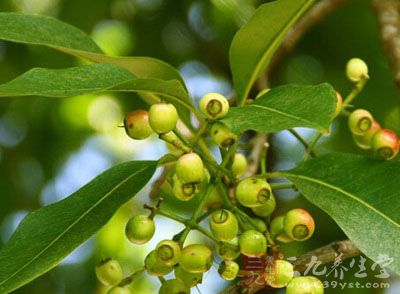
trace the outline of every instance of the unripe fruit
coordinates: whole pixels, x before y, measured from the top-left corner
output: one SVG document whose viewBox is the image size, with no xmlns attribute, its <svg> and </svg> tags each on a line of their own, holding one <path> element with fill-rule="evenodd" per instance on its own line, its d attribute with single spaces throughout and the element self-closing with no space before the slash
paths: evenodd
<svg viewBox="0 0 400 294">
<path fill-rule="evenodd" d="M 242 180 L 237 186 L 236 189 L 236 198 L 239 203 L 244 206 L 249 207 L 257 207 L 261 206 L 265 204 L 269 201 L 271 201 L 272 191 L 270 186 L 264 179 L 253 177 Z"/>
<path fill-rule="evenodd" d="M 229 260 L 224 260 L 220 265 L 218 269 L 218 271 L 221 277 L 225 280 L 229 281 L 233 280 L 237 277 L 239 270 L 240 269 L 238 264 L 236 262 Z"/>
<path fill-rule="evenodd" d="M 240 249 L 242 254 L 251 257 L 257 257 L 261 256 L 265 254 L 267 249 L 267 241 L 264 235 L 261 233 L 255 230 L 249 230 L 242 233 L 242 234 L 239 238 L 239 243 Z"/>
<path fill-rule="evenodd" d="M 374 121 L 373 117 L 369 111 L 362 109 L 357 109 L 350 114 L 348 122 L 350 131 L 354 134 L 357 135 L 363 135 L 367 133 L 370 129 L 372 126 Z"/>
<path fill-rule="evenodd" d="M 183 248 L 180 261 L 179 263 L 182 268 L 187 271 L 193 273 L 201 273 L 205 272 L 209 270 L 211 266 L 213 261 L 213 257 L 212 252 L 207 246 L 199 244 L 193 244 Z"/>
<path fill-rule="evenodd" d="M 376 156 L 381 159 L 388 160 L 392 159 L 398 154 L 399 150 L 399 141 L 397 135 L 393 131 L 386 129 L 382 129 L 375 134 L 372 139 L 372 148 Z"/>
<path fill-rule="evenodd" d="M 126 225 L 125 232 L 126 236 L 131 243 L 138 244 L 143 244 L 148 242 L 153 236 L 155 232 L 155 226 L 154 221 L 145 215 L 138 215 L 131 218 Z"/>
<path fill-rule="evenodd" d="M 228 113 L 229 109 L 229 103 L 227 99 L 222 95 L 217 93 L 208 93 L 201 98 L 199 103 L 199 107 L 201 111 L 204 115 L 210 119 L 218 119 L 223 117 Z"/>
<path fill-rule="evenodd" d="M 128 288 L 124 287 L 117 286 L 112 288 L 106 293 L 109 294 L 131 294 L 131 292 Z"/>
<path fill-rule="evenodd" d="M 219 241 L 228 241 L 232 239 L 237 235 L 239 228 L 238 221 L 233 213 L 225 209 L 221 209 L 216 211 L 211 215 L 210 222 L 210 228 L 215 238 Z"/>
<path fill-rule="evenodd" d="M 236 237 L 231 240 L 227 242 L 222 242 L 216 243 L 216 247 L 215 248 L 217 253 L 222 259 L 227 260 L 234 260 L 240 256 L 240 254 L 239 239 Z"/>
<path fill-rule="evenodd" d="M 223 205 L 223 201 L 222 192 L 220 191 L 221 187 L 219 186 L 215 186 L 217 187 L 213 187 L 206 200 L 206 204 L 204 205 L 204 209 L 207 210 L 214 208 L 218 208 L 222 206 Z"/>
<path fill-rule="evenodd" d="M 303 277 L 294 277 L 290 283 L 288 285 L 286 290 L 286 294 L 323 294 L 324 292 L 324 287 L 321 281 L 318 279 L 314 277 L 310 276 L 305 276 Z"/>
<path fill-rule="evenodd" d="M 234 174 L 238 177 L 242 176 L 246 170 L 247 168 L 247 160 L 245 156 L 241 153 L 235 153 L 234 155 L 232 164 L 231 169 Z"/>
<path fill-rule="evenodd" d="M 181 182 L 185 184 L 190 183 L 200 183 L 204 178 L 204 166 L 200 156 L 195 153 L 189 153 L 183 155 L 177 160 L 176 165 L 176 174 L 178 178 Z"/>
<path fill-rule="evenodd" d="M 219 147 L 223 148 L 227 148 L 235 144 L 238 138 L 237 137 L 229 128 L 222 123 L 218 122 L 217 122 L 213 124 L 211 128 L 210 133 L 212 139 Z"/>
<path fill-rule="evenodd" d="M 288 236 L 284 230 L 284 216 L 282 215 L 283 216 L 278 216 L 274 218 L 271 222 L 270 227 L 270 232 L 272 237 L 280 242 L 285 243 L 290 243 L 294 241 L 293 239 Z"/>
<path fill-rule="evenodd" d="M 123 278 L 123 274 L 122 269 L 118 261 L 114 259 L 110 258 L 101 261 L 97 264 L 95 269 L 96 275 L 98 279 L 103 285 L 108 286 L 113 286 L 117 285 L 121 282 Z"/>
<path fill-rule="evenodd" d="M 272 270 L 272 272 L 266 274 L 266 283 L 272 287 L 275 288 L 281 288 L 286 287 L 293 278 L 294 276 L 294 271 L 293 266 L 290 262 L 283 260 L 276 260 L 273 265 Z"/>
<path fill-rule="evenodd" d="M 153 131 L 149 123 L 149 116 L 147 111 L 143 110 L 138 110 L 131 112 L 126 115 L 124 121 L 124 127 L 127 134 L 130 137 L 137 140 L 142 140 L 148 138 L 153 132 Z"/>
<path fill-rule="evenodd" d="M 372 139 L 375 134 L 379 131 L 381 130 L 381 126 L 379 124 L 375 119 L 371 127 L 365 134 L 361 135 L 354 135 L 353 133 L 353 137 L 354 141 L 359 148 L 363 149 L 368 150 L 372 148 Z"/>
<path fill-rule="evenodd" d="M 148 274 L 156 276 L 163 276 L 169 273 L 173 270 L 173 267 L 168 265 L 162 264 L 157 259 L 155 250 L 152 250 L 146 257 L 144 262 L 145 264 L 145 268 Z"/>
<path fill-rule="evenodd" d="M 181 255 L 181 248 L 177 242 L 170 240 L 163 240 L 156 246 L 155 253 L 157 259 L 160 263 L 168 266 L 172 266 L 178 263 L 180 259 Z"/>
<path fill-rule="evenodd" d="M 185 184 L 180 181 L 177 177 L 178 176 L 174 176 L 173 183 L 173 192 L 175 197 L 182 201 L 188 201 L 192 199 L 196 194 L 198 191 L 198 184 L 194 183 L 187 183 Z"/>
<path fill-rule="evenodd" d="M 194 287 L 199 284 L 202 283 L 203 275 L 203 273 L 191 273 L 186 271 L 180 266 L 176 266 L 174 269 L 174 273 L 176 278 L 184 282 L 184 284 L 188 287 Z"/>
<path fill-rule="evenodd" d="M 334 117 L 337 117 L 341 112 L 343 104 L 343 99 L 340 93 L 336 91 L 337 102 L 336 107 L 335 114 L 334 112 Z"/>
<path fill-rule="evenodd" d="M 151 127 L 156 133 L 160 134 L 167 133 L 173 130 L 176 126 L 178 119 L 178 114 L 176 108 L 171 104 L 165 104 L 162 103 L 158 104 L 154 104 L 150 107 L 149 114 L 149 122 Z"/>
<path fill-rule="evenodd" d="M 368 78 L 368 69 L 367 65 L 362 59 L 358 58 L 353 58 L 348 61 L 348 62 L 346 66 L 346 74 L 348 79 L 353 82 L 358 82 L 362 79 L 364 78 Z"/>
<path fill-rule="evenodd" d="M 158 293 L 161 294 L 190 294 L 190 288 L 185 285 L 184 282 L 178 279 L 170 279 L 172 280 L 167 280 L 163 282 L 161 288 L 160 288 Z"/>
<path fill-rule="evenodd" d="M 255 229 L 259 231 L 260 232 L 264 232 L 268 229 L 267 228 L 265 221 L 259 218 L 252 218 L 252 220 L 253 224 L 249 222 L 246 222 L 242 224 L 242 231 L 253 230 Z M 254 224 L 255 226 L 255 227 L 253 226 Z"/>
<path fill-rule="evenodd" d="M 291 238 L 297 241 L 304 241 L 310 238 L 313 233 L 315 228 L 315 224 L 313 218 L 306 210 L 299 208 L 290 211 L 285 215 L 284 220 L 284 229 L 287 235 Z"/>
<path fill-rule="evenodd" d="M 271 215 L 275 209 L 276 205 L 276 201 L 274 196 L 275 195 L 271 194 L 269 200 L 268 198 L 267 202 L 260 206 L 251 208 L 255 215 L 262 217 L 267 217 Z"/>
</svg>

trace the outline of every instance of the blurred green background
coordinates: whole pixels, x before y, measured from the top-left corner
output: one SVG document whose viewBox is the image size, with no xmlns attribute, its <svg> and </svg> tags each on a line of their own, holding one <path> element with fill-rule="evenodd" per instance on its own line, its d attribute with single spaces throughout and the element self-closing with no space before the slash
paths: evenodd
<svg viewBox="0 0 400 294">
<path fill-rule="evenodd" d="M 168 150 L 155 136 L 145 141 L 135 142 L 126 137 L 120 126 L 125 112 L 145 106 L 135 94 L 121 95 L 103 93 L 62 99 L 51 99 L 38 97 L 4 98 L 0 99 L 0 241 L 4 245 L 23 217 L 31 211 L 64 198 L 104 170 L 118 162 L 134 159 L 157 159 Z M 145 55 L 162 59 L 178 68 L 186 81 L 194 102 L 206 92 L 215 91 L 228 95 L 232 92 L 228 59 L 229 45 L 234 33 L 251 15 L 256 7 L 264 1 L 248 0 L 64 0 L 1 0 L 0 11 L 13 11 L 51 15 L 69 23 L 90 34 L 106 53 L 112 55 Z M 354 56 L 362 58 L 369 64 L 371 79 L 354 105 L 369 109 L 381 124 L 398 132 L 400 124 L 399 92 L 393 84 L 387 60 L 383 53 L 375 17 L 368 1 L 356 0 L 338 10 L 306 34 L 293 52 L 283 60 L 272 77 L 273 85 L 288 83 L 313 84 L 328 81 L 344 96 L 353 88 L 344 75 L 345 61 Z M 149 203 L 150 184 L 133 201 L 122 207 L 109 224 L 98 234 L 78 249 L 53 270 L 14 293 L 104 293 L 94 276 L 94 265 L 101 258 L 113 256 L 121 261 L 127 274 L 140 267 L 144 257 L 161 239 L 169 237 L 181 229 L 180 225 L 157 217 L 157 232 L 150 244 L 143 246 L 128 244 L 123 235 L 124 225 L 129 217 L 142 211 L 143 203 Z M 63 68 L 80 64 L 78 60 L 46 48 L 0 42 L 0 82 L 6 82 L 33 67 Z M 307 207 L 318 221 L 315 236 L 307 242 L 282 248 L 287 256 L 294 256 L 336 240 L 345 239 L 344 235 L 329 217 L 293 192 L 278 192 L 278 214 L 298 206 Z M 303 148 L 286 131 L 272 136 L 271 169 L 289 169 L 302 159 Z M 353 276 L 358 270 L 357 264 L 350 270 L 351 260 L 342 264 L 346 269 L 343 281 L 376 282 L 390 282 L 390 289 L 326 289 L 326 293 L 400 293 L 400 281 L 391 272 L 389 280 L 373 278 L 379 271 L 370 271 L 372 262 L 366 261 L 368 277 L 359 279 Z M 354 145 L 346 128 L 346 118 L 339 118 L 334 124 L 330 137 L 324 138 L 319 147 L 320 151 L 361 152 Z M 216 293 L 228 284 L 216 275 L 215 267 L 205 278 L 204 284 L 192 293 Z M 157 293 L 159 281 L 142 274 L 132 286 L 133 293 Z M 195 202 L 182 205 L 166 195 L 165 205 L 183 214 L 194 206 Z M 208 242 L 193 232 L 188 241 Z M 299 129 L 306 138 L 312 137 L 312 130 Z M 324 280 L 341 281 L 332 274 Z"/>
</svg>

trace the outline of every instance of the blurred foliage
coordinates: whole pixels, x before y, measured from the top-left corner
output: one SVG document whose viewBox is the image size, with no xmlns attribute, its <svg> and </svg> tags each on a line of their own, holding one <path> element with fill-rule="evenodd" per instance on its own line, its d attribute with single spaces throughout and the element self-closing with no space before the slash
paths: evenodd
<svg viewBox="0 0 400 294">
<path fill-rule="evenodd" d="M 145 159 L 159 158 L 167 148 L 152 138 L 143 142 L 132 142 L 125 137 L 120 125 L 125 112 L 146 106 L 133 94 L 116 95 L 102 94 L 52 100 L 38 97 L 8 98 L 0 100 L 0 223 L 1 243 L 5 242 L 25 214 L 41 206 L 61 199 L 116 162 L 136 158 Z M 107 54 L 149 56 L 165 60 L 181 70 L 194 99 L 211 90 L 229 94 L 231 86 L 227 51 L 234 33 L 250 16 L 261 1 L 251 0 L 173 0 L 1 0 L 0 11 L 16 11 L 51 15 L 80 28 L 91 35 Z M 391 73 L 382 49 L 375 19 L 369 1 L 355 0 L 338 10 L 306 34 L 295 50 L 281 64 L 273 75 L 273 85 L 288 83 L 314 84 L 326 81 L 333 85 L 345 96 L 353 86 L 345 79 L 344 67 L 349 57 L 358 56 L 366 60 L 370 68 L 371 78 L 365 90 L 355 103 L 357 107 L 367 107 L 382 124 L 399 132 L 399 92 L 392 82 Z M 157 230 L 157 236 L 149 246 L 143 247 L 128 244 L 123 237 L 124 224 L 129 216 L 140 211 L 143 203 L 148 201 L 149 187 L 135 201 L 124 206 L 98 235 L 80 248 L 55 269 L 14 293 L 105 293 L 96 283 L 93 267 L 100 258 L 112 255 L 122 260 L 127 274 L 141 266 L 142 258 L 161 237 L 165 238 L 180 230 L 179 226 L 163 219 L 156 220 L 162 228 Z M 49 49 L 0 42 L 0 82 L 5 82 L 34 67 L 62 68 L 82 62 Z M 282 246 L 289 257 L 346 237 L 328 216 L 293 193 L 283 191 L 278 194 L 278 215 L 294 207 L 303 206 L 309 209 L 318 221 L 315 237 L 296 246 Z M 287 133 L 283 132 L 273 136 L 270 168 L 289 168 L 302 159 L 302 147 Z M 360 152 L 353 143 L 347 130 L 345 118 L 339 118 L 333 127 L 331 136 L 320 145 L 320 151 Z M 158 281 L 143 275 L 131 286 L 139 293 L 155 293 Z M 210 284 L 219 289 L 225 285 L 219 278 L 209 275 L 200 293 L 215 293 Z M 167 196 L 166 205 L 181 212 L 196 205 L 195 201 L 182 205 Z M 345 293 L 381 293 L 381 290 L 349 289 Z M 311 133 L 303 129 L 303 134 L 308 138 Z M 335 293 L 339 290 L 327 289 L 326 293 Z M 191 241 L 199 237 L 191 234 Z M 349 272 L 346 277 L 353 277 Z"/>
</svg>

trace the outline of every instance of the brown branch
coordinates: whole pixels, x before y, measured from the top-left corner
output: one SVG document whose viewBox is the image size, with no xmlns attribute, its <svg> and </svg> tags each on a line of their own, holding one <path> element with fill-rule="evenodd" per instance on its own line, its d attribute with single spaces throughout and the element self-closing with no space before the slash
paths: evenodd
<svg viewBox="0 0 400 294">
<path fill-rule="evenodd" d="M 267 134 L 263 133 L 257 133 L 252 139 L 252 143 L 253 147 L 248 158 L 248 166 L 247 170 L 244 175 L 245 178 L 255 175 L 257 172 L 260 164 L 261 152 L 262 154 L 264 144 L 267 142 Z"/>
<path fill-rule="evenodd" d="M 397 86 L 400 87 L 400 2 L 397 0 L 373 0 L 372 4 L 376 15 L 381 35 L 383 46 L 386 53 L 388 57 L 390 65 L 392 69 L 394 77 L 394 80 Z"/>
</svg>

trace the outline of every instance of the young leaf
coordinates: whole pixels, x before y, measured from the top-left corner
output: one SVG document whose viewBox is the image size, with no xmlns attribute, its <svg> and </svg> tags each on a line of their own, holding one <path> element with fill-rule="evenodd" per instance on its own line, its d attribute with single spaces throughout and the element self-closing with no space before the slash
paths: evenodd
<svg viewBox="0 0 400 294">
<path fill-rule="evenodd" d="M 330 215 L 347 235 L 363 253 L 375 261 L 379 260 L 384 254 L 394 261 L 388 267 L 400 275 L 400 192 L 399 188 L 400 176 L 400 162 L 395 160 L 385 162 L 365 158 L 357 155 L 345 154 L 329 154 L 307 161 L 293 170 L 281 173 L 296 185 L 300 191 L 307 199 Z"/>
<path fill-rule="evenodd" d="M 279 0 L 261 5 L 246 25 L 239 30 L 234 37 L 230 49 L 230 63 L 234 84 L 238 97 L 238 105 L 244 105 L 246 99 L 253 84 L 268 64 L 275 51 L 279 46 L 286 33 L 312 4 L 315 0 Z"/>
<path fill-rule="evenodd" d="M 0 293 L 8 293 L 20 287 L 53 268 L 66 256 L 106 224 L 118 208 L 136 194 L 150 180 L 158 163 L 154 161 L 138 161 L 120 164 L 108 170 L 67 198 L 63 200 L 35 211 L 28 215 L 21 223 L 9 241 L 0 251 Z"/>
<path fill-rule="evenodd" d="M 336 107 L 337 100 L 335 90 L 328 84 L 324 83 L 316 86 L 307 86 L 287 85 L 274 88 L 250 104 L 243 107 L 231 107 L 229 113 L 222 121 L 236 133 L 240 133 L 247 130 L 253 130 L 261 132 L 275 132 L 295 127 L 307 127 L 316 129 L 322 132 L 328 132 L 329 125 L 332 121 Z"/>
</svg>

